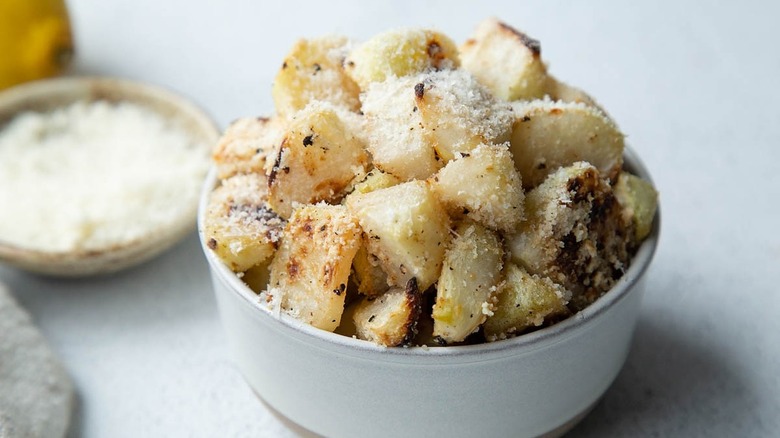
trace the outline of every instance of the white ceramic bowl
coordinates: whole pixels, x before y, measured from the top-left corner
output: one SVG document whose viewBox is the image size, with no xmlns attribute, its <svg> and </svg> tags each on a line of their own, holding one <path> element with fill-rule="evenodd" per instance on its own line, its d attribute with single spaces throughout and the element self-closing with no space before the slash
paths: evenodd
<svg viewBox="0 0 780 438">
<path fill-rule="evenodd" d="M 658 243 L 660 214 L 656 214 L 653 230 L 638 250 L 628 271 L 611 290 L 589 307 L 568 319 L 547 328 L 507 340 L 478 345 L 445 347 L 383 348 L 371 343 L 319 330 L 286 315 L 276 316 L 203 244 L 203 248 L 209 263 L 222 321 L 237 364 L 250 386 L 275 410 L 306 429 L 329 437 L 420 436 L 465 437 L 494 436 L 513 437 L 560 436 L 585 416 L 610 385 L 623 365 L 629 349 L 645 285 L 645 274 Z M 647 180 L 650 176 L 635 154 L 626 150 L 626 168 Z M 216 183 L 213 170 L 204 188 L 199 218 L 203 219 L 206 196 Z"/>
<path fill-rule="evenodd" d="M 66 106 L 78 101 L 88 101 L 131 102 L 149 109 L 181 126 L 193 139 L 204 145 L 204 160 L 219 135 L 219 131 L 215 123 L 205 112 L 183 97 L 172 92 L 152 85 L 123 79 L 102 77 L 71 77 L 43 80 L 16 86 L 0 93 L 0 129 L 18 114 L 27 111 L 43 112 Z M 98 249 L 65 251 L 45 251 L 17 246 L 0 241 L 0 261 L 33 272 L 50 275 L 71 277 L 113 272 L 140 263 L 157 255 L 170 247 L 194 229 L 198 205 L 194 203 L 181 210 L 175 221 L 163 229 L 155 229 L 136 239 Z"/>
</svg>

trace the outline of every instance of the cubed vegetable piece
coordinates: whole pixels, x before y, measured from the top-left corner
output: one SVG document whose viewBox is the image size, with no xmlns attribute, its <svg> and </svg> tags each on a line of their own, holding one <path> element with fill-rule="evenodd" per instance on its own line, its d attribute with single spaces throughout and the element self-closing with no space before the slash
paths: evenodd
<svg viewBox="0 0 780 438">
<path fill-rule="evenodd" d="M 567 315 L 569 311 L 566 305 L 571 294 L 567 292 L 560 286 L 554 283 L 548 278 L 530 274 L 510 261 L 505 268 L 505 281 L 500 288 L 497 297 L 493 315 L 488 317 L 483 326 L 485 338 L 490 342 L 508 338 L 522 333 L 530 328 L 541 326 L 547 320 Z"/>
<path fill-rule="evenodd" d="M 468 154 L 450 162 L 432 178 L 432 186 L 452 217 L 458 217 L 463 215 L 492 229 L 508 233 L 514 232 L 523 217 L 523 206 L 524 194 L 520 176 L 514 166 L 514 162 L 510 153 L 505 145 L 480 145 Z"/>
<path fill-rule="evenodd" d="M 289 217 L 295 203 L 308 204 L 320 201 L 337 202 L 343 197 L 355 174 L 365 172 L 369 159 L 363 144 L 341 119 L 338 111 L 328 104 L 318 102 L 311 104 L 296 114 L 290 122 L 289 128 L 268 177 L 269 185 L 269 204 L 284 217 Z"/>
<path fill-rule="evenodd" d="M 358 83 L 361 89 L 365 91 L 372 82 L 382 82 L 390 78 L 402 77 L 432 70 L 452 69 L 459 67 L 458 52 L 455 43 L 448 37 L 440 32 L 422 29 L 403 29 L 390 31 L 375 36 L 353 50 L 348 57 L 345 63 L 345 67 L 350 76 Z"/>
<path fill-rule="evenodd" d="M 410 279 L 405 288 L 393 288 L 379 296 L 362 298 L 355 308 L 353 318 L 358 338 L 374 342 L 384 346 L 391 346 L 408 345 L 414 338 L 417 332 L 416 327 L 421 310 L 421 297 L 415 279 Z"/>
<path fill-rule="evenodd" d="M 217 169 L 217 178 L 224 179 L 240 173 L 254 173 L 265 174 L 268 162 L 273 162 L 284 135 L 285 121 L 277 117 L 251 117 L 249 118 L 242 118 L 232 123 L 225 131 L 213 151 L 212 157 Z"/>
<path fill-rule="evenodd" d="M 347 202 L 347 208 L 357 217 L 366 236 L 368 253 L 376 256 L 391 285 L 402 287 L 412 278 L 416 278 L 420 289 L 425 290 L 437 280 L 440 272 L 445 250 L 449 241 L 449 217 L 425 181 L 413 181 L 364 194 L 350 196 Z"/>
<path fill-rule="evenodd" d="M 652 228 L 653 220 L 658 204 L 658 193 L 652 185 L 652 184 L 634 175 L 624 171 L 620 175 L 614 188 L 615 196 L 622 207 L 626 216 L 631 220 L 634 225 L 635 232 L 634 237 L 637 242 L 641 242 L 650 232 Z"/>
<path fill-rule="evenodd" d="M 349 50 L 349 42 L 345 37 L 330 36 L 320 38 L 299 40 L 284 60 L 273 84 L 272 93 L 277 112 L 284 117 L 290 117 L 313 101 L 326 101 L 336 106 L 340 106 L 352 111 L 358 111 L 360 107 L 359 96 L 360 91 L 358 85 L 344 72 L 343 63 Z"/>
<path fill-rule="evenodd" d="M 541 45 L 538 41 L 500 21 L 493 19 L 487 19 L 480 23 L 472 36 L 459 48 L 463 68 L 473 74 L 477 79 L 488 87 L 494 95 L 501 99 L 509 101 L 540 98 L 545 96 L 547 76 L 546 67 L 541 58 Z"/>
<path fill-rule="evenodd" d="M 627 269 L 632 251 L 631 226 L 625 219 L 608 182 L 600 176 L 598 170 L 588 163 L 578 162 L 571 166 L 562 168 L 553 173 L 540 185 L 526 194 L 525 206 L 526 220 L 520 224 L 517 234 L 508 237 L 507 241 L 513 261 L 532 274 L 547 277 L 574 293 L 569 307 L 579 311 L 611 288 Z"/>
<path fill-rule="evenodd" d="M 281 244 L 270 266 L 270 285 L 268 293 L 280 300 L 282 310 L 314 326 L 331 332 L 339 325 L 344 308 L 347 283 L 353 258 L 360 245 L 361 230 L 357 222 L 344 206 L 318 204 L 304 206 L 295 210 L 285 229 Z"/>
<path fill-rule="evenodd" d="M 614 182 L 623 164 L 624 136 L 610 119 L 597 108 L 580 103 L 552 102 L 547 99 L 528 102 L 513 103 L 516 118 L 511 139 L 511 150 L 525 187 L 530 188 L 537 186 L 551 173 L 560 167 L 567 166 L 579 161 L 587 161 L 597 168 L 602 175 Z"/>
<path fill-rule="evenodd" d="M 477 329 L 493 311 L 494 296 L 500 281 L 504 254 L 501 241 L 496 233 L 476 223 L 465 221 L 458 225 L 455 231 L 456 235 L 446 253 L 441 274 L 437 286 L 436 301 L 433 307 L 432 315 L 434 322 L 434 335 L 447 343 L 460 342 Z"/>
<path fill-rule="evenodd" d="M 509 140 L 515 118 L 509 105 L 497 101 L 465 71 L 456 70 L 433 72 L 391 80 L 378 84 L 373 84 L 363 96 L 363 110 L 367 118 L 368 146 L 373 158 L 375 166 L 404 180 L 427 178 L 459 153 L 467 153 L 481 143 L 499 143 Z"/>
<path fill-rule="evenodd" d="M 268 260 L 273 254 L 278 244 L 285 222 L 267 205 L 267 190 L 265 174 L 238 174 L 225 180 L 211 193 L 204 223 L 204 233 L 207 245 L 234 272 L 243 272 Z"/>
</svg>

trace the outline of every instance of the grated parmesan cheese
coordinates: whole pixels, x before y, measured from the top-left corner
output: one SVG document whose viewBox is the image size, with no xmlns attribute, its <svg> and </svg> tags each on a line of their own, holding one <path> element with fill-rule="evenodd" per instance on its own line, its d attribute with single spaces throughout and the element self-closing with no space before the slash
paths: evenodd
<svg viewBox="0 0 780 438">
<path fill-rule="evenodd" d="M 196 206 L 200 187 L 208 167 L 208 146 L 194 142 L 184 130 L 156 113 L 139 105 L 125 102 L 116 104 L 98 101 L 75 103 L 48 113 L 22 113 L 0 130 L 0 241 L 25 248 L 55 252 L 99 250 L 144 238 L 154 231 L 172 226 L 181 219 L 182 211 Z"/>
</svg>

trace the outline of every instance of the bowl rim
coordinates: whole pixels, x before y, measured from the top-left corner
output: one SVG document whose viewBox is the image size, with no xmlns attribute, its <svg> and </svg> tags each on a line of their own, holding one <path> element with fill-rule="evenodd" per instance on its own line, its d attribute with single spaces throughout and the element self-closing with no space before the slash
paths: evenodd
<svg viewBox="0 0 780 438">
<path fill-rule="evenodd" d="M 198 232 L 202 250 L 211 269 L 211 276 L 217 276 L 228 284 L 231 292 L 235 294 L 254 311 L 259 310 L 259 317 L 274 321 L 303 338 L 312 342 L 321 341 L 320 346 L 334 347 L 361 356 L 378 352 L 390 360 L 401 360 L 405 357 L 417 358 L 427 356 L 464 358 L 477 355 L 481 356 L 499 354 L 511 351 L 517 354 L 526 353 L 569 338 L 587 326 L 600 320 L 599 316 L 603 315 L 629 295 L 633 288 L 644 276 L 652 261 L 658 245 L 661 225 L 660 202 L 655 214 L 651 231 L 637 250 L 628 269 L 613 287 L 589 306 L 566 319 L 550 326 L 508 339 L 469 345 L 435 346 L 386 347 L 367 341 L 319 329 L 282 312 L 275 313 L 259 299 L 257 294 L 253 291 L 208 248 L 203 225 L 209 195 L 217 182 L 216 168 L 213 164 L 203 186 L 198 214 Z M 633 149 L 626 145 L 624 152 L 624 169 L 652 183 L 652 179 L 646 167 Z"/>
<path fill-rule="evenodd" d="M 154 102 L 176 109 L 180 120 L 191 120 L 201 132 L 192 134 L 193 138 L 199 138 L 202 132 L 207 149 L 218 139 L 220 131 L 215 119 L 202 107 L 177 92 L 159 85 L 127 78 L 110 76 L 85 75 L 42 79 L 25 83 L 0 91 L 0 130 L 20 113 L 27 111 L 43 111 L 47 108 L 61 107 L 80 101 L 130 101 L 157 111 L 149 102 Z M 40 274 L 70 277 L 114 272 L 141 262 L 157 255 L 188 234 L 196 223 L 197 205 L 182 210 L 181 218 L 162 228 L 152 230 L 147 234 L 132 240 L 110 244 L 100 248 L 50 251 L 34 248 L 29 248 L 0 240 L 0 261 L 19 268 Z"/>
</svg>

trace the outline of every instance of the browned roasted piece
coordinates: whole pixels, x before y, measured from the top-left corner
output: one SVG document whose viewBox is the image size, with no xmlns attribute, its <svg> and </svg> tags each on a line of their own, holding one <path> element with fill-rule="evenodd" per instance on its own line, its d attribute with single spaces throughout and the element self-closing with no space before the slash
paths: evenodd
<svg viewBox="0 0 780 438">
<path fill-rule="evenodd" d="M 392 346 L 409 345 L 417 333 L 417 323 L 421 310 L 421 294 L 417 287 L 416 280 L 412 277 L 404 288 L 393 288 L 378 296 L 372 297 L 365 297 L 357 304 L 353 314 L 353 318 L 358 338 L 371 341 L 384 346 Z"/>
<path fill-rule="evenodd" d="M 457 68 L 460 64 L 456 45 L 451 39 L 442 33 L 426 29 L 406 29 L 389 31 L 375 36 L 354 49 L 347 58 L 345 62 L 345 68 L 347 72 L 358 84 L 362 91 L 366 91 L 374 83 L 380 83 L 388 79 L 412 75 L 433 70 L 444 70 Z"/>
<path fill-rule="evenodd" d="M 573 293 L 570 308 L 576 311 L 585 307 L 612 287 L 628 267 L 634 244 L 632 224 L 626 222 L 620 205 L 616 200 L 611 187 L 594 166 L 580 161 L 568 167 L 561 168 L 553 173 L 540 185 L 526 195 L 526 218 L 514 236 L 508 240 L 513 261 L 526 269 L 529 273 L 547 277 Z"/>
<path fill-rule="evenodd" d="M 218 178 L 225 179 L 237 174 L 245 174 L 250 173 L 265 174 L 269 165 L 278 154 L 278 149 L 284 134 L 286 122 L 278 117 L 251 117 L 240 119 L 232 123 L 225 131 L 213 151 L 212 158 L 217 170 Z"/>
<path fill-rule="evenodd" d="M 547 69 L 541 58 L 541 45 L 538 41 L 500 21 L 492 18 L 479 23 L 473 35 L 460 47 L 460 55 L 463 67 L 489 88 L 496 97 L 508 101 L 543 98 L 547 91 Z"/>
<path fill-rule="evenodd" d="M 356 174 L 365 172 L 369 158 L 362 142 L 356 134 L 350 130 L 350 125 L 344 122 L 338 110 L 330 104 L 315 102 L 295 114 L 290 121 L 274 162 L 268 173 L 269 203 L 275 211 L 285 218 L 289 217 L 296 204 L 308 204 L 323 201 L 334 203 L 340 201 Z"/>
<path fill-rule="evenodd" d="M 447 343 L 461 342 L 478 329 L 494 309 L 494 298 L 502 278 L 504 250 L 498 234 L 476 223 L 466 220 L 458 225 L 454 231 L 455 235 L 446 253 L 437 286 L 436 299 L 432 312 L 434 323 L 433 335 Z"/>
<path fill-rule="evenodd" d="M 284 236 L 270 266 L 269 293 L 286 312 L 321 329 L 332 331 L 339 325 L 344 307 L 347 284 L 353 257 L 360 245 L 360 227 L 344 206 L 319 204 L 303 206 L 295 211 L 284 230 Z"/>
<path fill-rule="evenodd" d="M 324 101 L 351 111 L 358 111 L 360 107 L 358 86 L 346 73 L 343 67 L 351 46 L 347 38 L 335 36 L 299 40 L 287 55 L 274 81 L 272 93 L 277 112 L 283 117 L 288 118 L 298 111 L 304 108 L 312 101 Z"/>
<path fill-rule="evenodd" d="M 559 285 L 552 282 L 549 278 L 530 274 L 524 269 L 511 262 L 504 267 L 505 280 L 500 287 L 495 300 L 495 309 L 492 315 L 488 317 L 483 326 L 485 338 L 489 341 L 501 340 L 521 334 L 527 330 L 535 328 L 554 318 L 568 315 L 569 311 L 566 305 L 572 295 Z"/>
<path fill-rule="evenodd" d="M 205 225 L 209 247 L 271 306 L 319 328 L 385 345 L 456 345 L 504 339 L 555 323 L 586 307 L 616 284 L 629 265 L 632 254 L 651 230 L 659 196 L 651 184 L 623 170 L 624 137 L 613 120 L 588 94 L 549 75 L 537 40 L 495 19 L 484 20 L 459 50 L 446 35 L 427 29 L 393 30 L 354 46 L 343 36 L 299 40 L 285 59 L 272 87 L 277 116 L 240 119 L 228 128 L 212 154 L 221 182 L 212 195 Z"/>
<path fill-rule="evenodd" d="M 282 234 L 285 223 L 267 204 L 267 188 L 265 174 L 251 173 L 249 174 L 238 174 L 224 180 L 211 194 L 206 215 L 205 228 L 206 243 L 233 271 L 242 272 L 266 262 L 274 254 Z"/>
</svg>

